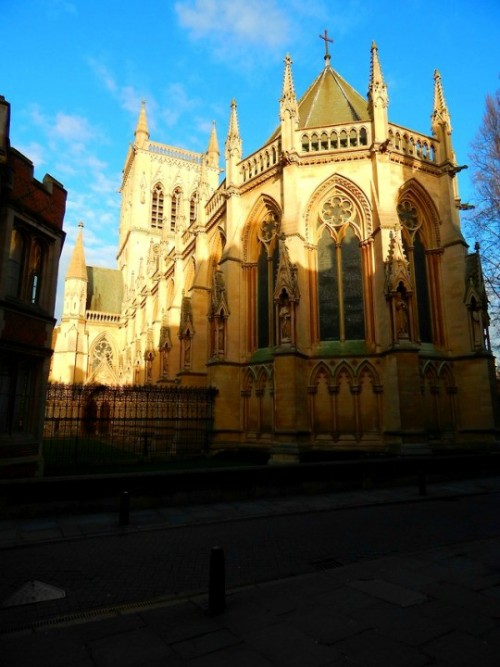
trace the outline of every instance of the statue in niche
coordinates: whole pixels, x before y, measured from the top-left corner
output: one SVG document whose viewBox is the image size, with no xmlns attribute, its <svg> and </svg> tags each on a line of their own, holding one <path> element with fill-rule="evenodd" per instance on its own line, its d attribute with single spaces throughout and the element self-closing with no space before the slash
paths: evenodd
<svg viewBox="0 0 500 667">
<path fill-rule="evenodd" d="M 397 291 L 395 295 L 395 307 L 396 333 L 398 338 L 409 338 L 409 322 L 408 305 L 406 297 L 406 291 L 401 283 L 400 283 Z"/>
<path fill-rule="evenodd" d="M 189 330 L 184 338 L 184 368 L 189 369 L 191 365 L 191 344 L 192 346 L 191 335 Z"/>
<path fill-rule="evenodd" d="M 288 296 L 284 290 L 280 298 L 279 314 L 280 326 L 280 343 L 287 343 L 291 342 L 291 325 L 290 302 Z"/>
<path fill-rule="evenodd" d="M 225 325 L 223 317 L 218 318 L 217 331 L 217 338 L 218 354 L 223 356 L 225 347 Z"/>
<path fill-rule="evenodd" d="M 148 384 L 152 383 L 152 371 L 154 354 L 152 352 L 148 352 L 146 355 L 145 361 L 146 365 L 146 381 Z"/>
</svg>

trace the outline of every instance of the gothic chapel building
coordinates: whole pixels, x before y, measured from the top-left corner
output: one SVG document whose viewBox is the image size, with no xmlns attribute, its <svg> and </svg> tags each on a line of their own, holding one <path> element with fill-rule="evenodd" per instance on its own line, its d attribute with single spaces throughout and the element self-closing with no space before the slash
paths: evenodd
<svg viewBox="0 0 500 667">
<path fill-rule="evenodd" d="M 79 233 L 66 276 L 63 315 L 57 331 L 51 382 L 115 385 L 167 383 L 216 387 L 213 449 L 254 446 L 284 457 L 315 450 L 413 451 L 416 447 L 438 450 L 495 443 L 495 374 L 488 336 L 487 302 L 478 251 L 470 253 L 460 229 L 458 189 L 450 120 L 439 73 L 435 72 L 431 135 L 425 135 L 389 121 L 388 96 L 376 44 L 372 45 L 368 97 L 361 96 L 332 68 L 327 48 L 324 67 L 299 101 L 295 94 L 290 56 L 286 56 L 277 130 L 257 151 L 243 158 L 236 103 L 232 101 L 225 145 L 225 179 L 220 183 L 220 154 L 214 125 L 206 153 L 197 153 L 151 141 L 144 103 L 124 166 L 117 269 L 86 266 L 82 228 Z"/>
</svg>

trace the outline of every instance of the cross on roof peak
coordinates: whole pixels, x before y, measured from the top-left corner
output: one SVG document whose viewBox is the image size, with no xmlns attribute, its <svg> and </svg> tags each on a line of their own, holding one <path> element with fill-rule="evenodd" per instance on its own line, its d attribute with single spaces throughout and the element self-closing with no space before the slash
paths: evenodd
<svg viewBox="0 0 500 667">
<path fill-rule="evenodd" d="M 328 47 L 328 43 L 333 43 L 333 39 L 329 38 L 328 36 L 328 32 L 325 28 L 324 34 L 319 34 L 319 38 L 324 40 L 325 44 L 325 54 L 324 58 L 328 63 L 330 59 L 330 55 Z"/>
</svg>

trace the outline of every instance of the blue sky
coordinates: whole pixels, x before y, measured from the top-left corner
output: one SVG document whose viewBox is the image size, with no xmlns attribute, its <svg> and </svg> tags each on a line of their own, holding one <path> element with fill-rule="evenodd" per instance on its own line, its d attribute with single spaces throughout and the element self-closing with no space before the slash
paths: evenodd
<svg viewBox="0 0 500 667">
<path fill-rule="evenodd" d="M 142 0 L 0 0 L 3 51 L 0 60 L 0 91 L 12 105 L 11 142 L 34 162 L 37 179 L 49 172 L 69 190 L 65 226 L 67 238 L 60 266 L 57 317 L 60 311 L 64 275 L 79 221 L 84 221 L 87 264 L 114 267 L 119 219 L 121 169 L 136 125 L 141 99 L 146 99 L 151 139 L 197 151 L 206 150 L 212 121 L 216 121 L 222 154 L 231 100 L 236 98 L 245 156 L 264 143 L 279 122 L 278 103 L 281 92 L 284 55 L 291 53 L 296 92 L 300 97 L 323 67 L 324 44 L 318 37 L 326 29 L 335 42 L 330 46 L 332 66 L 362 95 L 367 95 L 371 43 L 375 39 L 390 97 L 389 115 L 390 121 L 430 135 L 434 68 L 440 71 L 453 126 L 453 142 L 459 164 L 469 164 L 470 145 L 483 119 L 485 96 L 499 88 L 500 60 L 500 0 L 392 0 Z M 462 201 L 474 201 L 469 169 L 458 176 Z"/>
</svg>

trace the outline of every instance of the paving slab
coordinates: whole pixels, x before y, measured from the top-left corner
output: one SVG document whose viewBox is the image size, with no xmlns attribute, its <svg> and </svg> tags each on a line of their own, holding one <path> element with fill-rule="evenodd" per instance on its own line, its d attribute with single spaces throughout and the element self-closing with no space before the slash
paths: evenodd
<svg viewBox="0 0 500 667">
<path fill-rule="evenodd" d="M 142 663 L 146 660 L 163 660 L 166 665 L 175 654 L 151 628 L 132 629 L 131 631 L 89 641 L 86 645 L 92 659 L 97 667 L 134 667 Z"/>
<path fill-rule="evenodd" d="M 432 660 L 437 661 L 444 666 L 451 667 L 469 667 L 473 666 L 490 667 L 498 667 L 499 661 L 498 645 L 495 645 L 485 639 L 473 636 L 464 632 L 453 631 L 443 636 L 428 643 L 425 647 L 425 652 Z"/>
<path fill-rule="evenodd" d="M 423 667 L 429 664 L 429 659 L 427 655 L 417 648 L 405 644 L 396 640 L 385 637 L 372 630 L 367 630 L 357 635 L 343 640 L 336 645 L 337 649 L 356 664 L 365 667 L 386 667 L 390 666 L 413 667 Z"/>
<path fill-rule="evenodd" d="M 280 622 L 265 628 L 247 631 L 243 629 L 241 633 L 245 643 L 249 645 L 255 650 L 264 655 L 274 665 L 278 667 L 318 667 L 334 661 L 340 654 L 334 647 L 318 644 L 309 636 L 287 622 Z"/>
<path fill-rule="evenodd" d="M 381 579 L 369 579 L 365 580 L 357 580 L 349 583 L 350 586 L 382 600 L 392 603 L 401 607 L 406 607 L 426 602 L 428 598 L 424 595 L 418 592 L 392 583 Z"/>
</svg>

